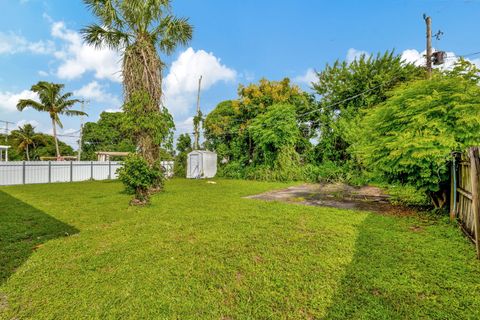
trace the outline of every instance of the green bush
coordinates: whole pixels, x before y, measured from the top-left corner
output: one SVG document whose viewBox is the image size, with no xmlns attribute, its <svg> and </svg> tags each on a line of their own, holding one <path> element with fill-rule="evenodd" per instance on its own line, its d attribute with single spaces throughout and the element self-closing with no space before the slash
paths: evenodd
<svg viewBox="0 0 480 320">
<path fill-rule="evenodd" d="M 217 176 L 222 177 L 236 179 L 240 179 L 245 178 L 245 167 L 240 162 L 236 161 L 233 161 L 221 166 L 218 168 Z"/>
<path fill-rule="evenodd" d="M 162 186 L 164 177 L 159 166 L 151 167 L 144 158 L 135 154 L 127 157 L 122 167 L 117 170 L 119 179 L 125 186 L 127 192 L 136 195 L 132 203 L 136 203 L 143 204 L 148 202 L 150 189 L 154 186 Z"/>
<path fill-rule="evenodd" d="M 476 82 L 459 76 L 439 76 L 429 80 L 422 80 L 403 85 L 393 91 L 390 98 L 384 103 L 368 111 L 355 135 L 358 139 L 352 148 L 367 167 L 391 183 L 411 185 L 428 194 L 434 206 L 441 207 L 446 203 L 449 177 L 449 163 L 452 151 L 464 151 L 467 147 L 480 144 L 480 88 Z"/>
</svg>

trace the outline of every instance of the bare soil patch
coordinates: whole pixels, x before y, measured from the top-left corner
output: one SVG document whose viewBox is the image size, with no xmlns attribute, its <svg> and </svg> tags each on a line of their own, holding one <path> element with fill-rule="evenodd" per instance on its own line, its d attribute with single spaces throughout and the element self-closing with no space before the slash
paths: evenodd
<svg viewBox="0 0 480 320">
<path fill-rule="evenodd" d="M 371 186 L 355 187 L 340 183 L 329 183 L 327 184 L 305 184 L 284 189 L 271 191 L 264 193 L 246 197 L 253 199 L 258 199 L 270 201 L 279 201 L 314 206 L 330 207 L 344 209 L 351 209 L 369 211 L 385 214 L 404 215 L 410 215 L 414 213 L 413 209 L 402 206 L 390 204 L 390 196 L 384 193 L 382 189 Z"/>
</svg>

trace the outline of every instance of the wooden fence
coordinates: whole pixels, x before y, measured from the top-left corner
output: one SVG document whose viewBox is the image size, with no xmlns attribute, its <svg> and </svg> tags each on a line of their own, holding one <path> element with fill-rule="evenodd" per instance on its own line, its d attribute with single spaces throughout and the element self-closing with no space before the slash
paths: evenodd
<svg viewBox="0 0 480 320">
<path fill-rule="evenodd" d="M 480 193 L 479 186 L 480 188 L 480 156 L 479 147 L 474 147 L 469 149 L 466 153 L 454 158 L 452 173 L 450 208 L 450 215 L 452 220 L 457 218 L 464 232 L 475 244 L 477 252 L 477 257 L 480 258 Z"/>
</svg>

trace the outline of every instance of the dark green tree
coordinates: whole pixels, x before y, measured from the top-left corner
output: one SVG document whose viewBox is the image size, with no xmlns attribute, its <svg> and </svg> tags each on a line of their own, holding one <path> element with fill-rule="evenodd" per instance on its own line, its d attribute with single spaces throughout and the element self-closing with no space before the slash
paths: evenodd
<svg viewBox="0 0 480 320">
<path fill-rule="evenodd" d="M 82 159 L 87 160 L 95 160 L 96 158 L 95 152 L 100 151 L 110 151 L 135 152 L 135 143 L 133 137 L 129 135 L 122 129 L 123 117 L 123 113 L 119 112 L 114 113 L 102 112 L 100 115 L 100 119 L 96 122 L 88 122 L 84 125 L 82 141 Z"/>
<path fill-rule="evenodd" d="M 176 147 L 177 153 L 175 159 L 175 175 L 179 177 L 185 177 L 186 175 L 187 157 L 188 153 L 192 151 L 193 146 L 192 145 L 192 140 L 189 134 L 182 134 L 178 137 Z"/>
<path fill-rule="evenodd" d="M 316 122 L 319 126 L 319 142 L 316 148 L 317 157 L 318 161 L 330 161 L 343 162 L 351 158 L 348 148 L 350 143 L 345 136 L 345 129 L 356 125 L 362 115 L 361 111 L 371 108 L 385 101 L 388 96 L 388 92 L 400 84 L 416 79 L 422 78 L 424 73 L 423 69 L 412 64 L 406 63 L 392 51 L 388 51 L 383 54 L 372 55 L 368 56 L 363 55 L 350 63 L 337 61 L 332 65 L 327 64 L 323 71 L 317 73 L 317 81 L 313 83 L 313 88 L 320 99 L 318 111 L 314 113 Z"/>
</svg>

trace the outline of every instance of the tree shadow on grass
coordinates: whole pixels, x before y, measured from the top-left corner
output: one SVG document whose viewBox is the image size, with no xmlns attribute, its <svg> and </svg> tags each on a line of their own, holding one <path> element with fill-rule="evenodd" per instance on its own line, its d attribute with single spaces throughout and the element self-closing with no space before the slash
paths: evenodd
<svg viewBox="0 0 480 320">
<path fill-rule="evenodd" d="M 56 219 L 41 211 L 19 200 L 4 192 L 0 191 L 0 286 L 23 264 L 36 249 L 49 240 L 71 235 L 79 232 L 77 229 Z"/>
<path fill-rule="evenodd" d="M 455 228 L 444 225 L 434 226 L 443 222 L 422 221 L 412 218 L 387 217 L 373 214 L 366 218 L 360 227 L 353 258 L 342 280 L 325 317 L 327 319 L 422 319 L 429 318 L 444 319 L 477 317 L 480 312 L 478 295 L 480 290 L 475 284 L 480 279 L 479 274 L 480 268 L 474 258 L 474 252 L 469 244 L 464 241 Z"/>
</svg>

